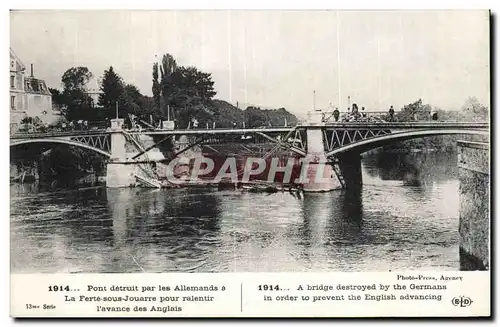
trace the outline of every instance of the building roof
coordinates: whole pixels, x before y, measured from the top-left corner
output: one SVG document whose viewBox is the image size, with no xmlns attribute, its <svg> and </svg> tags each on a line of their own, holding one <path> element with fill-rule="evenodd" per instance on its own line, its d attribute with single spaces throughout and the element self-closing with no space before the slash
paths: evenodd
<svg viewBox="0 0 500 327">
<path fill-rule="evenodd" d="M 25 92 L 28 93 L 33 93 L 47 95 L 51 95 L 50 91 L 48 89 L 44 80 L 33 78 L 35 77 L 25 77 Z"/>
<path fill-rule="evenodd" d="M 50 91 L 49 91 L 45 81 L 31 76 L 24 76 L 24 89 L 26 93 L 32 93 L 46 95 L 51 95 Z M 25 71 L 25 66 L 19 58 L 10 47 L 10 58 L 16 60 L 16 71 Z"/>
<path fill-rule="evenodd" d="M 10 57 L 11 59 L 15 59 L 17 67 L 16 68 L 17 71 L 21 70 L 25 70 L 25 67 L 23 63 L 15 53 L 12 49 L 13 48 L 9 48 L 10 52 Z"/>
</svg>

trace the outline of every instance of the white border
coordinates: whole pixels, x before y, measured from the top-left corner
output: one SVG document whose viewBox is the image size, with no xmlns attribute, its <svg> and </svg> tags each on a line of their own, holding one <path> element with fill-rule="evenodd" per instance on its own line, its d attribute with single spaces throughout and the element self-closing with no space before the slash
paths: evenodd
<svg viewBox="0 0 500 327">
<path fill-rule="evenodd" d="M 495 2 L 488 0 L 464 1 L 441 1 L 431 0 L 411 1 L 375 1 L 377 2 L 359 0 L 341 1 L 309 0 L 305 1 L 291 0 L 287 1 L 275 0 L 264 1 L 260 0 L 248 1 L 227 1 L 217 0 L 213 1 L 185 0 L 175 2 L 171 1 L 156 1 L 152 0 L 134 1 L 108 1 L 90 0 L 76 3 L 67 1 L 45 1 L 41 2 L 33 1 L 20 0 L 16 1 L 7 1 L 8 8 L 27 9 L 233 9 L 309 9 L 323 9 L 380 10 L 386 9 L 390 10 L 401 9 L 409 10 L 452 9 L 490 9 Z"/>
<path fill-rule="evenodd" d="M 262 1 L 257 0 L 240 2 L 215 0 L 209 1 L 201 1 L 185 0 L 176 2 L 154 1 L 147 0 L 137 1 L 118 1 L 114 2 L 108 1 L 88 0 L 82 3 L 75 3 L 67 1 L 45 1 L 41 2 L 21 0 L 17 1 L 3 1 L 1 6 L 6 8 L 2 11 L 2 42 L 4 46 L 1 53 L 4 64 L 2 67 L 7 68 L 7 47 L 9 43 L 9 9 L 138 9 L 257 9 L 376 9 L 380 10 L 389 9 L 485 9 L 491 9 L 498 14 L 498 1 L 477 0 L 473 1 L 438 1 L 434 0 L 406 1 L 361 1 L 357 0 L 345 1 L 320 1 L 316 0 L 300 1 L 272 1 L 268 0 Z M 2 266 L 3 288 L 1 306 L 2 326 L 9 326 L 15 323 L 13 319 L 9 318 L 9 291 L 9 271 L 10 267 L 9 254 L 9 219 L 10 215 L 9 208 L 9 195 L 7 175 L 7 160 L 3 160 L 2 165 L 2 171 L 5 172 L 0 183 L 3 187 L 1 197 L 4 204 L 0 207 L 4 210 L 3 219 L 3 236 Z M 2 99 L 3 107 L 1 120 L 5 127 L 2 142 L 7 142 L 9 114 L 7 109 L 8 96 L 7 78 L 0 79 L 4 91 Z M 122 324 L 122 321 L 83 321 L 83 325 L 101 326 L 105 324 Z M 498 17 L 497 15 L 494 39 L 498 45 Z M 131 325 L 142 325 L 148 321 L 134 321 Z M 194 322 L 166 322 L 170 324 L 189 324 Z M 498 94 L 498 85 L 497 83 L 491 93 Z M 498 117 L 497 113 L 497 119 L 493 122 L 494 126 L 498 126 Z M 270 323 L 262 321 L 256 321 L 259 325 Z M 494 275 L 491 280 L 496 280 L 496 270 Z M 52 325 L 54 321 L 49 321 L 45 323 Z M 308 321 L 297 322 L 306 325 Z M 333 322 L 337 324 L 344 324 L 347 322 Z M 4 144 L 3 149 L 8 149 L 8 145 Z M 498 252 L 494 259 L 497 263 Z M 494 309 L 498 309 L 498 300 Z M 499 112 L 496 107 L 491 110 Z M 497 69 L 491 73 L 496 75 Z M 220 321 L 211 321 L 216 324 Z M 4 76 L 9 75 L 5 71 Z"/>
</svg>

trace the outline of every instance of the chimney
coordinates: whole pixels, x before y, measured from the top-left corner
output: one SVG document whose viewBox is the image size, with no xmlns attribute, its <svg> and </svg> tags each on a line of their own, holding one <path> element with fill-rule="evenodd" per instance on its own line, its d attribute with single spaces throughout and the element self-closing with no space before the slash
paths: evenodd
<svg viewBox="0 0 500 327">
<path fill-rule="evenodd" d="M 33 64 L 31 64 L 31 77 L 34 77 L 33 72 Z"/>
</svg>

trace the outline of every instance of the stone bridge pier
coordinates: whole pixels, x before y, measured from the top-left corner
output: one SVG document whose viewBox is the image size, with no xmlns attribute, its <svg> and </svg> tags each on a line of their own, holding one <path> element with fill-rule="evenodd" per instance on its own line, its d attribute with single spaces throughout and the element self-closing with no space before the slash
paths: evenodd
<svg viewBox="0 0 500 327">
<path fill-rule="evenodd" d="M 111 157 L 107 165 L 106 186 L 110 188 L 128 187 L 134 184 L 135 180 L 134 173 L 137 165 L 132 162 L 127 161 L 126 144 L 126 138 L 123 129 L 124 119 L 111 119 Z"/>
<path fill-rule="evenodd" d="M 322 111 L 309 112 L 309 125 L 306 131 L 307 137 L 307 151 L 303 163 L 307 168 L 303 181 L 302 184 L 304 192 L 325 192 L 343 188 L 358 188 L 362 185 L 361 162 L 360 154 L 356 152 L 350 152 L 334 158 L 327 158 L 322 128 Z"/>
<path fill-rule="evenodd" d="M 112 119 L 110 130 L 110 158 L 107 165 L 107 174 L 106 179 L 108 188 L 115 188 L 135 186 L 137 182 L 136 178 L 139 176 L 144 179 L 155 179 L 159 176 L 158 167 L 162 165 L 161 161 L 165 160 L 165 156 L 160 149 L 159 146 L 163 141 L 157 142 L 150 136 L 143 134 L 132 134 L 123 129 L 124 119 Z M 164 136 L 164 141 L 168 138 Z"/>
</svg>

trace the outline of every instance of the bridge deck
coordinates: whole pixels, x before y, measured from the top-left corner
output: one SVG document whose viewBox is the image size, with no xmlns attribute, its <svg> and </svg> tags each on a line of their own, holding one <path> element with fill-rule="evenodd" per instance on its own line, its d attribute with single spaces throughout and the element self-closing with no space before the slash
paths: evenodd
<svg viewBox="0 0 500 327">
<path fill-rule="evenodd" d="M 378 129 L 382 128 L 393 129 L 408 129 L 437 128 L 435 129 L 450 128 L 456 129 L 465 128 L 469 129 L 472 128 L 489 128 L 489 122 L 455 122 L 447 121 L 449 122 L 429 121 L 418 121 L 416 122 L 365 122 L 361 123 L 357 122 L 344 122 L 328 123 L 322 126 L 340 128 L 354 128 L 371 129 L 369 128 Z"/>
<path fill-rule="evenodd" d="M 489 128 L 489 122 L 449 122 L 426 121 L 422 122 L 339 122 L 311 125 L 299 125 L 295 128 L 316 128 L 339 129 L 389 129 L 394 130 L 401 129 L 485 129 Z M 296 127 L 277 127 L 273 128 L 234 129 L 204 129 L 170 130 L 152 129 L 132 130 L 124 130 L 131 134 L 162 135 L 197 135 L 238 134 L 255 133 L 259 132 L 264 133 L 279 133 L 288 132 Z M 10 136 L 10 139 L 43 138 L 50 138 L 80 136 L 94 136 L 112 133 L 110 129 L 99 129 L 101 130 L 77 131 L 53 132 L 39 133 L 17 133 Z"/>
</svg>

